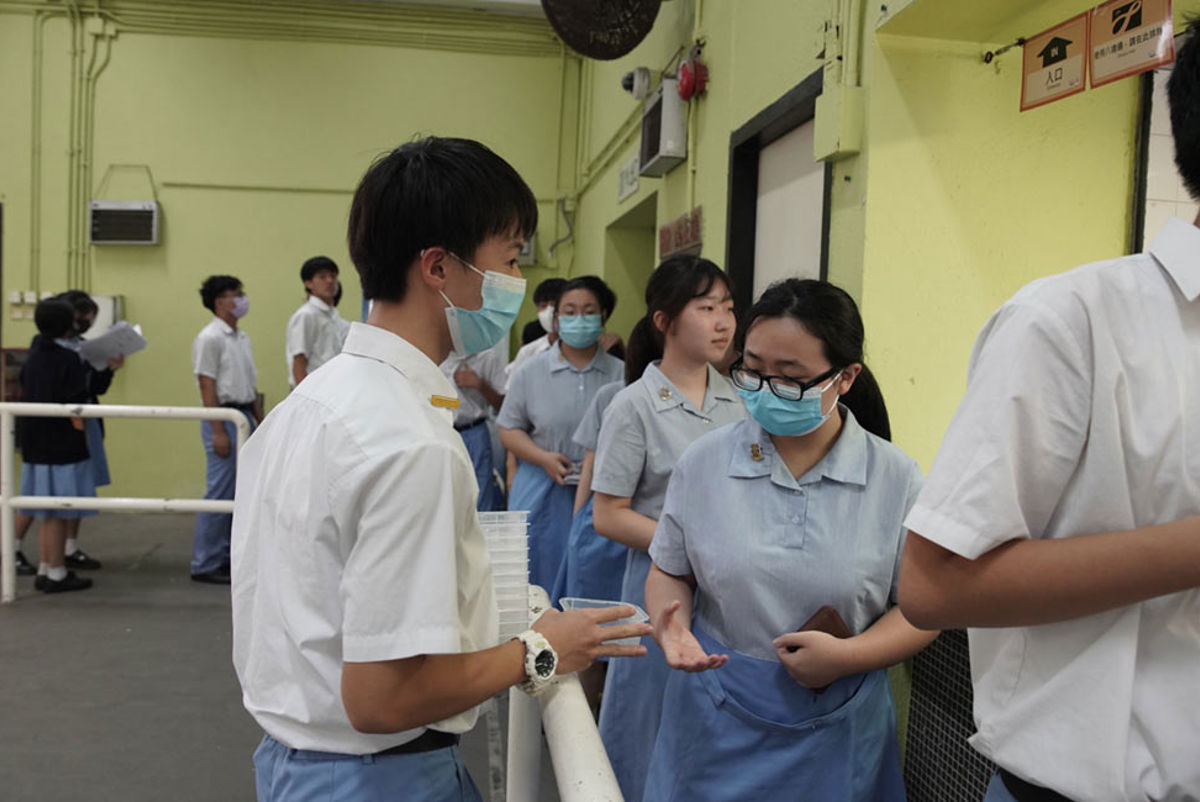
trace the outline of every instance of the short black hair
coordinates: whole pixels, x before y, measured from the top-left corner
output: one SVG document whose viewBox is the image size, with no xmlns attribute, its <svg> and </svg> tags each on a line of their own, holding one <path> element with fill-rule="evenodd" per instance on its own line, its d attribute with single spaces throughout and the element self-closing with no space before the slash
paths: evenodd
<svg viewBox="0 0 1200 802">
<path fill-rule="evenodd" d="M 540 306 L 546 303 L 552 303 L 557 304 L 558 300 L 561 296 L 563 287 L 567 284 L 567 280 L 562 278 L 548 278 L 539 283 L 535 289 L 533 295 L 533 302 L 535 306 Z"/>
<path fill-rule="evenodd" d="M 535 319 L 525 324 L 522 331 L 522 345 L 526 345 L 546 335 L 547 333 L 538 320 Z"/>
<path fill-rule="evenodd" d="M 94 315 L 99 313 L 99 306 L 87 292 L 76 289 L 64 291 L 57 298 L 66 302 L 71 306 L 75 314 L 84 314 L 89 312 Z"/>
<path fill-rule="evenodd" d="M 364 299 L 400 302 L 406 295 L 409 268 L 424 248 L 440 246 L 467 260 L 489 237 L 517 234 L 527 239 L 536 231 L 538 214 L 536 199 L 527 184 L 510 164 L 480 143 L 469 139 L 429 137 L 408 142 L 373 162 L 356 189 L 349 216 L 348 239 L 350 255 L 360 275 Z"/>
<path fill-rule="evenodd" d="M 1175 62 L 1168 83 L 1168 96 L 1171 124 L 1175 147 L 1175 161 L 1183 182 L 1193 199 L 1200 200 L 1200 42 L 1197 35 L 1197 24 L 1200 20 L 1198 16 L 1187 20 L 1187 33 L 1182 44 L 1177 50 Z"/>
<path fill-rule="evenodd" d="M 319 271 L 331 271 L 335 276 L 339 274 L 339 269 L 336 263 L 328 257 L 324 256 L 315 256 L 306 260 L 301 267 L 300 274 L 302 281 L 306 282 L 312 280 Z"/>
<path fill-rule="evenodd" d="M 238 278 L 228 275 L 214 275 L 208 277 L 203 283 L 200 289 L 201 300 L 204 306 L 215 313 L 215 300 L 226 292 L 240 289 L 244 286 Z"/>
<path fill-rule="evenodd" d="M 74 310 L 70 303 L 58 296 L 41 300 L 35 307 L 34 320 L 40 335 L 50 339 L 57 339 L 65 337 L 71 331 L 75 321 Z"/>
<path fill-rule="evenodd" d="M 609 319 L 615 309 L 618 297 L 602 279 L 594 275 L 587 275 L 568 280 L 563 286 L 555 303 L 556 309 L 563 295 L 572 290 L 583 289 L 592 293 L 600 306 L 605 320 Z"/>
</svg>

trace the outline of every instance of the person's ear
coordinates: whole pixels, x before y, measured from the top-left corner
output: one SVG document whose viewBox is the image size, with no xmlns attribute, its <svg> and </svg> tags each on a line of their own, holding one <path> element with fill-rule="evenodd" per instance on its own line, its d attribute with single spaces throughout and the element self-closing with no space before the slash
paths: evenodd
<svg viewBox="0 0 1200 802">
<path fill-rule="evenodd" d="M 668 317 L 664 311 L 658 310 L 652 315 L 651 322 L 656 330 L 665 337 L 669 326 L 669 322 Z"/>
<path fill-rule="evenodd" d="M 859 363 L 852 363 L 843 370 L 837 384 L 837 391 L 839 395 L 844 395 L 848 393 L 854 382 L 862 370 L 863 366 Z"/>
<path fill-rule="evenodd" d="M 446 277 L 446 262 L 448 258 L 445 249 L 438 247 L 432 247 L 422 250 L 419 254 L 415 264 L 412 268 L 422 283 L 434 292 L 439 292 L 444 289 Z"/>
</svg>

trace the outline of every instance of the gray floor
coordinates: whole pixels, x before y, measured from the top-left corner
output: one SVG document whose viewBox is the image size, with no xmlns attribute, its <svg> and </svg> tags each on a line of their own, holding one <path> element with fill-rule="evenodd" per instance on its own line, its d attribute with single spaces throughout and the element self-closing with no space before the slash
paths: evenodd
<svg viewBox="0 0 1200 802">
<path fill-rule="evenodd" d="M 250 755 L 262 734 L 240 704 L 240 691 L 230 660 L 229 589 L 192 583 L 188 577 L 191 516 L 107 514 L 84 522 L 83 547 L 106 566 L 90 574 L 97 582 L 92 590 L 55 596 L 34 592 L 31 578 L 18 577 L 18 600 L 0 607 L 0 797 L 8 802 L 23 800 L 253 800 L 254 788 Z M 464 758 L 488 800 L 488 743 L 483 722 L 464 739 Z M 557 801 L 548 755 L 544 751 L 541 801 Z M 32 558 L 37 552 L 33 532 L 24 552 Z"/>
</svg>

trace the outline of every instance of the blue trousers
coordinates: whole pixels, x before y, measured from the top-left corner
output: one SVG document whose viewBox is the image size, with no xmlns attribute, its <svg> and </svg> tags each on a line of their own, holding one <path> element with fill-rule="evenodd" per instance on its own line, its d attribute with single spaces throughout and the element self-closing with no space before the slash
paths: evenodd
<svg viewBox="0 0 1200 802">
<path fill-rule="evenodd" d="M 409 802 L 481 802 L 480 794 L 461 759 L 459 749 L 454 747 L 413 754 L 377 756 L 361 756 L 290 749 L 266 734 L 255 752 L 254 759 L 258 802 L 383 802 L 390 800 Z"/>
<path fill-rule="evenodd" d="M 477 511 L 502 511 L 505 507 L 504 492 L 496 481 L 491 438 L 486 421 L 480 421 L 469 428 L 458 431 L 471 458 L 479 490 L 477 505 Z"/>
<path fill-rule="evenodd" d="M 999 773 L 994 773 L 990 781 L 983 802 L 1018 802 L 1008 790 L 1000 777 Z"/>
<path fill-rule="evenodd" d="M 192 575 L 210 572 L 229 565 L 232 513 L 197 513 L 193 539 L 193 557 L 190 568 Z M 236 428 L 232 422 L 223 423 L 231 448 L 229 456 L 221 458 L 213 450 L 213 431 L 210 421 L 202 421 L 201 434 L 206 456 L 206 488 L 204 499 L 233 500 L 236 478 Z"/>
</svg>

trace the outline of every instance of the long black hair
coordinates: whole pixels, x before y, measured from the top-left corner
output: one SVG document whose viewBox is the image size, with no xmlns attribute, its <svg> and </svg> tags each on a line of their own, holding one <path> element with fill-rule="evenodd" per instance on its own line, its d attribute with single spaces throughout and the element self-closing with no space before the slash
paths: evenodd
<svg viewBox="0 0 1200 802">
<path fill-rule="evenodd" d="M 735 338 L 735 346 L 739 353 L 743 351 L 747 333 L 757 320 L 789 317 L 796 320 L 812 335 L 822 342 L 824 355 L 834 369 L 840 369 L 854 363 L 862 364 L 862 370 L 847 393 L 840 398 L 864 429 L 886 440 L 891 440 L 890 422 L 882 393 L 875 378 L 863 360 L 864 328 L 857 305 L 848 293 L 833 284 L 816 280 L 792 278 L 771 284 L 751 309 Z"/>
<path fill-rule="evenodd" d="M 651 362 L 662 358 L 665 341 L 664 333 L 656 327 L 653 320 L 656 313 L 663 312 L 668 327 L 692 299 L 706 296 L 718 281 L 723 283 L 732 294 L 732 283 L 727 274 L 713 262 L 693 255 L 675 255 L 664 260 L 650 276 L 645 293 L 647 311 L 631 331 L 626 349 L 625 368 L 627 385 L 637 381 Z"/>
</svg>

